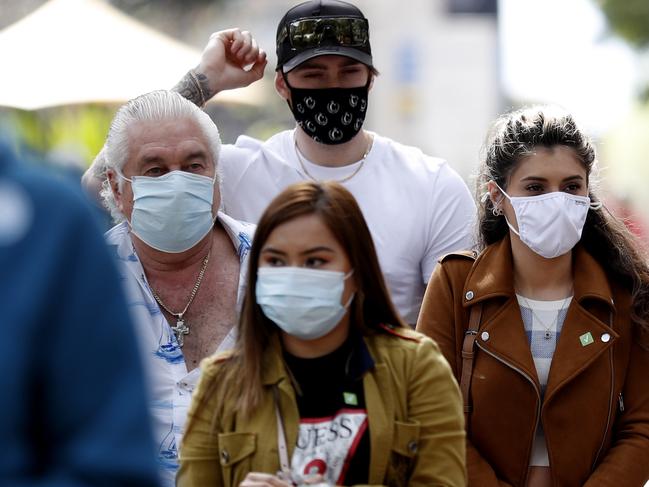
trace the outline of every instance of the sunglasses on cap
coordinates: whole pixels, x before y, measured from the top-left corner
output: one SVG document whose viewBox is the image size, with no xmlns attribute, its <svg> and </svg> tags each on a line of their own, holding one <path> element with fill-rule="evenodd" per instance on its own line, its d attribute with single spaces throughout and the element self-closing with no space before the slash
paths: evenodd
<svg viewBox="0 0 649 487">
<path fill-rule="evenodd" d="M 365 46 L 369 39 L 369 29 L 367 19 L 340 17 L 311 18 L 295 20 L 282 28 L 277 37 L 277 45 L 283 44 L 287 37 L 292 48 L 298 50 L 319 47 L 323 42 L 332 41 L 339 46 L 356 47 Z"/>
</svg>

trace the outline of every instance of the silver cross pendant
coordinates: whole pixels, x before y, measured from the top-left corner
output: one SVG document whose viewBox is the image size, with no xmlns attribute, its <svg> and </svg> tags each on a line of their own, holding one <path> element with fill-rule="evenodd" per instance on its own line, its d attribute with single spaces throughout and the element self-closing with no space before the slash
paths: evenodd
<svg viewBox="0 0 649 487">
<path fill-rule="evenodd" d="M 174 333 L 179 346 L 182 348 L 184 344 L 184 335 L 189 335 L 189 328 L 181 317 L 178 317 L 175 327 L 171 327 L 171 329 Z"/>
</svg>

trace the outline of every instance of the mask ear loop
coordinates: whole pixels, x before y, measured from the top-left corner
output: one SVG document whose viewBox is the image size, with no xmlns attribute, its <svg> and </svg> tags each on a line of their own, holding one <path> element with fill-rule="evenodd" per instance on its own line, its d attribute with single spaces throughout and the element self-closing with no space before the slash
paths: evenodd
<svg viewBox="0 0 649 487">
<path fill-rule="evenodd" d="M 590 209 L 593 210 L 599 210 L 603 207 L 603 203 L 601 201 L 597 201 L 595 202 L 591 202 L 589 206 Z"/>
<path fill-rule="evenodd" d="M 351 294 L 351 295 L 347 302 L 343 307 L 347 310 L 348 309 L 356 294 L 355 292 Z M 343 281 L 347 280 L 349 277 L 353 275 L 354 271 L 353 267 L 348 273 L 343 276 Z"/>
<path fill-rule="evenodd" d="M 288 97 L 286 100 L 287 105 L 289 106 L 289 111 L 290 109 L 293 113 L 293 107 L 291 106 L 293 94 L 293 88 L 289 83 L 287 75 L 284 71 L 282 67 L 280 70 L 283 79 L 289 92 L 291 95 L 290 100 Z"/>
<path fill-rule="evenodd" d="M 502 209 L 498 208 L 494 205 L 494 210 L 493 208 L 494 216 L 496 216 L 503 215 L 508 226 L 513 233 L 520 237 L 520 235 L 519 231 L 514 228 L 503 213 Z M 503 195 L 503 197 L 505 197 L 511 201 L 511 197 L 494 181 L 497 187 Z M 513 213 L 516 213 L 515 209 Z M 498 215 L 496 214 L 498 211 Z M 502 203 L 502 198 L 501 201 Z"/>
<path fill-rule="evenodd" d="M 129 182 L 129 183 L 133 184 L 133 182 L 131 178 L 127 178 L 121 171 L 121 170 L 115 168 L 114 171 L 118 176 L 119 177 L 124 180 Z M 126 221 L 128 225 L 132 232 L 132 225 L 130 220 L 124 216 L 124 220 Z"/>
<path fill-rule="evenodd" d="M 367 82 L 365 86 L 365 89 L 369 90 L 373 80 L 374 76 L 372 72 L 371 68 L 368 67 L 368 78 Z"/>
<path fill-rule="evenodd" d="M 505 220 L 508 226 L 512 232 L 516 234 L 516 235 L 520 237 L 520 233 L 514 228 L 508 220 L 506 216 L 505 215 Z"/>
<path fill-rule="evenodd" d="M 281 74 L 284 81 L 288 89 L 290 90 L 294 89 L 293 88 L 290 84 L 288 80 L 287 74 L 282 68 L 281 70 Z"/>
<path fill-rule="evenodd" d="M 131 183 L 133 182 L 131 178 L 127 178 L 121 171 L 121 170 L 116 169 L 114 170 L 117 175 L 124 180 L 129 182 Z"/>
</svg>

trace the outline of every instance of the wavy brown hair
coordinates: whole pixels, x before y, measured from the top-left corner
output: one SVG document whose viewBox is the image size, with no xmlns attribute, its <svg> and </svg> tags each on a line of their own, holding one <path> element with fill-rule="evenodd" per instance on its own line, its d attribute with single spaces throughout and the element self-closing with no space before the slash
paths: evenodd
<svg viewBox="0 0 649 487">
<path fill-rule="evenodd" d="M 352 277 L 355 281 L 357 290 L 350 307 L 350 324 L 364 334 L 383 333 L 382 323 L 406 327 L 393 305 L 380 268 L 372 238 L 359 206 L 351 193 L 336 182 L 303 182 L 288 187 L 271 202 L 259 221 L 249 256 L 249 269 L 246 294 L 238 327 L 238 338 L 231 358 L 224 363 L 220 377 L 213 382 L 224 384 L 224 389 L 238 397 L 238 409 L 245 415 L 251 414 L 259 404 L 262 396 L 261 371 L 262 358 L 272 336 L 278 333 L 278 327 L 266 317 L 257 302 L 255 292 L 260 252 L 271 233 L 280 225 L 301 216 L 313 214 L 319 216 L 343 248 L 354 270 Z"/>
<path fill-rule="evenodd" d="M 503 215 L 494 215 L 492 201 L 480 197 L 491 179 L 506 191 L 511 173 L 522 159 L 533 154 L 536 147 L 551 148 L 557 146 L 570 147 L 586 170 L 588 177 L 589 196 L 592 202 L 600 201 L 594 190 L 591 176 L 596 164 L 596 153 L 592 142 L 579 127 L 571 115 L 558 107 L 550 106 L 537 106 L 514 111 L 504 115 L 495 122 L 486 142 L 477 180 L 477 191 L 479 200 L 478 241 L 481 248 L 501 240 L 510 231 Z M 612 215 L 603 205 L 601 209 L 589 210 L 580 242 L 583 246 L 604 268 L 610 276 L 628 288 L 632 296 L 631 319 L 645 331 L 649 333 L 649 267 L 637 241 L 621 220 Z"/>
</svg>

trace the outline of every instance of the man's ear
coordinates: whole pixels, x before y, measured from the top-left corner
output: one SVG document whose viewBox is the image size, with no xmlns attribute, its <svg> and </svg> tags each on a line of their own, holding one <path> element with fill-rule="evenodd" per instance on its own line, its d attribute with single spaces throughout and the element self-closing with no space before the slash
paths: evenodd
<svg viewBox="0 0 649 487">
<path fill-rule="evenodd" d="M 284 99 L 290 101 L 290 91 L 287 85 L 283 75 L 280 69 L 275 72 L 275 80 L 274 82 L 275 88 L 279 95 Z"/>
<path fill-rule="evenodd" d="M 370 79 L 369 81 L 368 92 L 372 90 L 376 76 L 375 75 L 370 68 L 368 68 L 369 72 Z"/>
<path fill-rule="evenodd" d="M 119 188 L 119 177 L 114 169 L 107 168 L 106 171 L 106 175 L 114 197 L 117 208 L 121 211 L 123 211 L 122 204 L 122 195 Z"/>
</svg>

